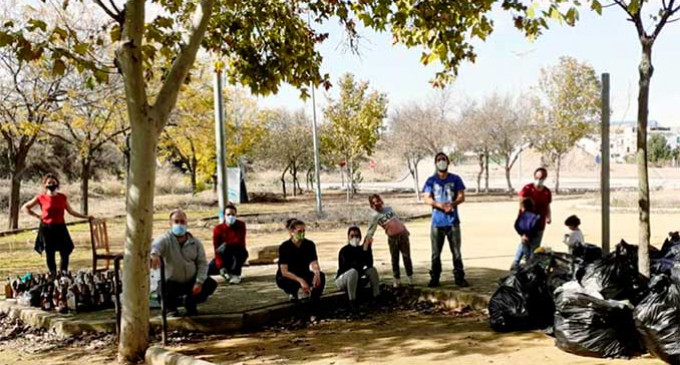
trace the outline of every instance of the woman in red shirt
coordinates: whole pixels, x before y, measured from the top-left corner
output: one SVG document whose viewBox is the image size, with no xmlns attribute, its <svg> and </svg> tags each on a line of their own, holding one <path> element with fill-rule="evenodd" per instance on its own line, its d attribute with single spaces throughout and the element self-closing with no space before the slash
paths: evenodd
<svg viewBox="0 0 680 365">
<path fill-rule="evenodd" d="M 59 185 L 59 179 L 53 174 L 46 174 L 43 179 L 43 192 L 25 204 L 22 208 L 26 213 L 41 220 L 34 248 L 40 254 L 45 250 L 47 264 L 49 271 L 55 274 L 56 268 L 55 254 L 59 251 L 60 257 L 60 271 L 64 272 L 68 271 L 69 257 L 74 247 L 65 223 L 65 211 L 77 218 L 90 219 L 94 217 L 81 214 L 73 210 L 69 204 L 65 195 L 57 192 Z M 41 209 L 41 214 L 34 212 L 33 209 L 38 204 Z"/>
<path fill-rule="evenodd" d="M 225 222 L 216 226 L 213 231 L 213 242 L 215 257 L 209 264 L 209 274 L 214 275 L 221 274 L 229 284 L 240 284 L 241 280 L 242 267 L 249 256 L 246 246 L 246 223 L 236 218 L 237 213 L 237 209 L 231 202 L 224 208 Z"/>
</svg>

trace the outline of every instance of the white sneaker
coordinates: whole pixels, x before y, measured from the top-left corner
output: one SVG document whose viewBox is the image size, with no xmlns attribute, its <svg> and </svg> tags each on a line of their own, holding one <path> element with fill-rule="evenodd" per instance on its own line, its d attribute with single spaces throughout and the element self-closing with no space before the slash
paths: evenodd
<svg viewBox="0 0 680 365">
<path fill-rule="evenodd" d="M 230 276 L 226 270 L 227 269 L 222 268 L 220 271 L 220 275 L 225 279 L 225 282 L 229 282 L 230 280 Z"/>
<path fill-rule="evenodd" d="M 411 276 L 407 276 L 407 284 L 411 286 L 412 284 L 413 286 L 413 277 Z"/>
<path fill-rule="evenodd" d="M 394 278 L 393 285 L 394 288 L 398 288 L 400 285 L 400 279 L 396 278 Z"/>
<path fill-rule="evenodd" d="M 234 284 L 236 285 L 241 283 L 241 276 L 237 275 L 233 275 L 229 281 L 230 284 Z"/>
</svg>

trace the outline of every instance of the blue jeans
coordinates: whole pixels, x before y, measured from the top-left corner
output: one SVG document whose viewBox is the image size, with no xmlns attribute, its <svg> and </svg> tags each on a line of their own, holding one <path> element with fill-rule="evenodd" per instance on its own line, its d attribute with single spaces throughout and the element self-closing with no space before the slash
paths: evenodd
<svg viewBox="0 0 680 365">
<path fill-rule="evenodd" d="M 540 247 L 544 231 L 545 230 L 537 231 L 535 236 L 531 238 L 528 245 L 521 242 L 518 246 L 514 257 L 513 266 L 516 267 L 519 265 L 523 256 L 525 258 L 525 262 L 528 262 L 532 256 L 535 249 Z"/>
<path fill-rule="evenodd" d="M 445 240 L 448 240 L 450 250 L 452 254 L 453 268 L 454 278 L 459 279 L 463 279 L 465 275 L 462 258 L 461 249 L 461 232 L 459 224 L 454 226 L 444 227 L 431 226 L 431 243 L 432 251 L 430 275 L 432 279 L 438 280 L 440 277 L 442 269 L 441 260 L 441 255 Z"/>
</svg>

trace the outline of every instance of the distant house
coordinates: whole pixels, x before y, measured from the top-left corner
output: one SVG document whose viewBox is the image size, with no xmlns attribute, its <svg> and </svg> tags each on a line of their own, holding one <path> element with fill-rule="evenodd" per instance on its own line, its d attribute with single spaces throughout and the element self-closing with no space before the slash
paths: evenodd
<svg viewBox="0 0 680 365">
<path fill-rule="evenodd" d="M 618 162 L 624 162 L 627 157 L 635 154 L 637 150 L 637 122 L 633 121 L 613 122 L 610 128 L 610 154 L 613 161 Z M 663 135 L 666 139 L 668 145 L 672 150 L 680 146 L 680 127 L 670 127 L 662 126 L 656 121 L 651 121 L 648 123 L 647 138 L 657 134 Z"/>
</svg>

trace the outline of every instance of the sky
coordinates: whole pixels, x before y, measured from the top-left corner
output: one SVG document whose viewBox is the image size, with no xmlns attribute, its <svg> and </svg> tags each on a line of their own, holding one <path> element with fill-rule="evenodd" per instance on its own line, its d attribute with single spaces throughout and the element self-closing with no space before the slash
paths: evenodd
<svg viewBox="0 0 680 365">
<path fill-rule="evenodd" d="M 476 43 L 477 62 L 463 64 L 452 86 L 453 100 L 480 99 L 494 92 L 513 94 L 527 92 L 537 81 L 541 68 L 556 65 L 560 56 L 571 56 L 591 64 L 598 74 L 605 72 L 610 73 L 611 91 L 612 121 L 636 120 L 638 69 L 641 51 L 633 24 L 627 21 L 621 9 L 614 7 L 603 9 L 602 17 L 587 9 L 581 9 L 581 20 L 573 27 L 552 22 L 551 28 L 532 43 L 513 27 L 510 14 L 496 9 L 493 14 L 495 29 L 487 41 Z M 437 64 L 423 66 L 420 62 L 421 49 L 408 49 L 400 45 L 392 45 L 391 34 L 362 29 L 361 34 L 364 38 L 359 56 L 346 52 L 340 45 L 342 32 L 339 26 L 332 24 L 319 28 L 330 33 L 330 38 L 319 47 L 323 58 L 322 73 L 329 73 L 334 84 L 346 72 L 354 73 L 360 80 L 368 80 L 374 89 L 388 94 L 390 110 L 412 101 L 425 101 L 433 96 L 433 90 L 428 82 L 439 68 Z M 654 73 L 652 77 L 649 119 L 658 121 L 661 125 L 680 126 L 680 22 L 667 25 L 655 43 L 653 54 Z M 260 105 L 267 107 L 305 108 L 311 113 L 311 99 L 305 102 L 299 98 L 299 91 L 285 84 L 276 95 L 260 98 Z M 333 88 L 328 91 L 317 89 L 317 111 L 324 106 L 326 93 L 334 94 Z"/>
</svg>

